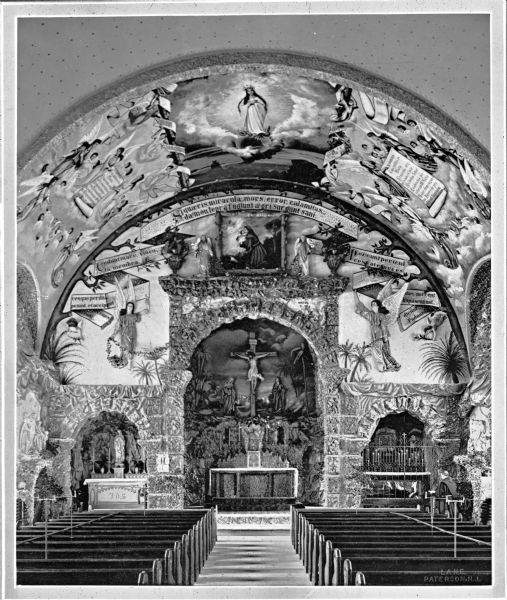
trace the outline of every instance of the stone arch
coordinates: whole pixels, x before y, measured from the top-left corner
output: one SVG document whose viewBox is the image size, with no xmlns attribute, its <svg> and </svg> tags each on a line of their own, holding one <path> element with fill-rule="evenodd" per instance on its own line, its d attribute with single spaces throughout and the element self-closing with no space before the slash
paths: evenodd
<svg viewBox="0 0 507 600">
<path fill-rule="evenodd" d="M 83 423 L 88 419 L 98 416 L 102 411 L 117 412 L 123 415 L 137 426 L 141 439 L 149 437 L 151 426 L 149 417 L 147 413 L 147 405 L 152 398 L 160 398 L 163 394 L 163 386 L 88 386 L 84 387 L 76 386 L 65 386 L 63 394 L 66 398 L 67 410 L 61 425 L 61 438 L 73 440 Z"/>
<path fill-rule="evenodd" d="M 446 425 L 447 410 L 446 405 L 446 398 L 434 398 L 430 401 L 427 396 L 386 396 L 373 398 L 363 398 L 359 401 L 360 407 L 360 414 L 358 420 L 358 434 L 365 446 L 368 444 L 381 419 L 389 414 L 406 412 L 418 419 L 424 424 L 425 432 L 434 443 L 443 436 Z"/>
<path fill-rule="evenodd" d="M 190 397 L 185 394 L 195 375 L 190 369 L 190 362 L 193 354 L 199 345 L 224 327 L 247 319 L 254 321 L 263 319 L 270 328 L 278 324 L 301 336 L 308 346 L 313 365 L 307 365 L 307 375 L 311 372 L 315 403 L 307 413 L 302 409 L 296 413 L 287 412 L 273 413 L 268 409 L 270 422 L 266 428 L 261 457 L 261 466 L 266 467 L 271 466 L 282 467 L 288 465 L 300 469 L 298 479 L 299 485 L 298 496 L 302 502 L 317 502 L 327 494 L 327 480 L 324 473 L 324 451 L 325 422 L 323 415 L 326 409 L 323 392 L 326 388 L 321 384 L 322 358 L 316 337 L 310 338 L 304 327 L 298 326 L 288 317 L 275 316 L 262 310 L 244 312 L 236 309 L 225 316 L 216 315 L 204 323 L 190 352 L 186 352 L 185 385 L 180 388 L 180 394 L 184 397 L 183 410 L 185 427 L 194 432 L 202 418 L 196 409 L 207 408 L 212 412 L 214 404 L 208 407 L 200 403 L 194 405 Z M 206 463 L 206 469 L 221 466 L 246 467 L 247 459 L 243 452 L 239 430 L 246 418 L 235 413 L 222 415 L 219 410 L 218 423 L 204 424 L 200 434 L 193 439 L 198 440 L 206 439 L 211 444 L 216 443 L 218 452 L 226 451 L 217 462 Z M 205 501 L 197 493 L 205 494 L 208 478 L 202 476 L 202 462 L 207 459 L 199 455 L 193 458 L 193 440 L 185 436 L 186 450 L 184 459 L 185 471 L 185 501 L 188 506 Z M 306 442 L 295 441 L 296 445 L 292 447 L 293 453 L 284 454 L 276 445 L 291 446 L 290 427 L 296 427 L 295 431 L 303 431 L 308 437 Z M 267 415 L 258 404 L 257 413 L 262 418 Z M 301 451 L 300 462 L 288 462 L 296 460 L 297 453 Z M 273 429 L 273 423 L 279 422 L 279 428 Z M 334 370 L 342 371 L 337 365 Z M 180 371 L 174 370 L 175 376 Z"/>
<path fill-rule="evenodd" d="M 254 320 L 265 319 L 277 323 L 295 331 L 297 333 L 301 335 L 308 344 L 314 363 L 314 369 L 316 385 L 316 406 L 319 407 L 321 414 L 325 413 L 326 406 L 322 396 L 322 387 L 318 385 L 319 379 L 319 375 L 323 368 L 321 354 L 316 350 L 317 339 L 311 338 L 305 330 L 294 325 L 292 321 L 288 318 L 276 317 L 264 311 L 243 313 L 238 311 L 238 313 L 231 313 L 226 317 L 221 318 L 217 316 L 216 320 L 206 322 L 206 326 L 201 331 L 201 336 L 195 345 L 188 359 L 188 364 L 187 369 L 190 369 L 190 361 L 193 353 L 199 344 L 220 328 L 225 325 L 247 318 Z"/>
<path fill-rule="evenodd" d="M 249 318 L 253 320 L 264 319 L 273 321 L 292 329 L 305 338 L 309 346 L 313 357 L 318 365 L 322 359 L 318 357 L 320 353 L 317 350 L 317 340 L 311 336 L 305 328 L 298 326 L 295 322 L 294 317 L 288 317 L 284 318 L 279 316 L 274 316 L 265 310 L 244 312 L 239 311 L 229 313 L 228 317 L 219 317 L 218 314 L 213 321 L 207 321 L 205 326 L 200 331 L 200 337 L 195 346 L 196 347 L 216 330 L 223 326 L 245 318 Z M 284 304 L 279 300 L 274 302 L 280 306 Z M 229 305 L 225 304 L 223 308 L 227 309 Z"/>
</svg>

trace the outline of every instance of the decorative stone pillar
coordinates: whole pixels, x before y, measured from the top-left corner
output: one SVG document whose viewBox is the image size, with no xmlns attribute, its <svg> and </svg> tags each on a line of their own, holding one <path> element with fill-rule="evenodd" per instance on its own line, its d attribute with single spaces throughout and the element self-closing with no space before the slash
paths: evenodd
<svg viewBox="0 0 507 600">
<path fill-rule="evenodd" d="M 145 449 L 147 460 L 148 484 L 148 508 L 163 508 L 182 509 L 184 502 L 184 406 L 183 397 L 186 387 L 192 376 L 191 372 L 183 369 L 173 369 L 169 374 L 165 382 L 165 392 L 160 399 L 158 411 L 153 412 L 151 416 L 152 424 L 151 437 L 142 441 L 142 445 Z"/>
<path fill-rule="evenodd" d="M 26 522 L 30 524 L 33 522 L 34 514 L 35 492 L 35 487 L 37 479 L 43 468 L 50 468 L 51 462 L 49 459 L 43 459 L 38 456 L 33 457 L 18 459 L 17 470 L 17 475 L 18 497 L 25 503 L 26 511 Z"/>
<path fill-rule="evenodd" d="M 65 513 L 69 512 L 72 503 L 71 478 L 71 451 L 75 444 L 75 439 L 69 438 L 56 440 L 58 444 L 57 454 L 54 458 L 48 470 L 60 487 L 62 488 L 65 499 L 63 502 L 65 506 Z"/>
<path fill-rule="evenodd" d="M 340 384 L 349 372 L 336 365 L 329 365 L 319 371 L 321 394 L 324 411 L 324 434 L 325 438 L 324 451 L 323 501 L 325 506 L 332 507 L 343 507 L 345 493 L 343 478 L 342 450 L 340 445 L 341 437 L 341 423 L 342 419 L 340 401 Z"/>
</svg>

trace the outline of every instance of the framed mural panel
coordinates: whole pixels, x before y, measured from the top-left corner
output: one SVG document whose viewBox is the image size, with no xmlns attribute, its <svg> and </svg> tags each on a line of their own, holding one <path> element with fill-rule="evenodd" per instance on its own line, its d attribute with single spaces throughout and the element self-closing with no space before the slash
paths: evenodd
<svg viewBox="0 0 507 600">
<path fill-rule="evenodd" d="M 223 270 L 238 273 L 279 273 L 285 268 L 286 254 L 286 215 L 272 212 L 235 212 L 217 213 L 220 232 L 220 252 Z"/>
</svg>

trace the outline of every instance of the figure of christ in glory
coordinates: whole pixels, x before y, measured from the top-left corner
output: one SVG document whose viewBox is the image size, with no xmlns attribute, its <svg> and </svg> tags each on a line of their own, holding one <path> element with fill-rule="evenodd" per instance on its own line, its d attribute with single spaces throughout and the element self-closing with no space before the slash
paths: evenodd
<svg viewBox="0 0 507 600">
<path fill-rule="evenodd" d="M 264 378 L 258 369 L 258 361 L 264 358 L 277 356 L 277 352 L 271 352 L 257 353 L 255 349 L 257 344 L 257 340 L 254 333 L 250 331 L 249 338 L 250 349 L 244 353 L 231 353 L 230 358 L 237 358 L 248 361 L 249 365 L 249 369 L 247 375 L 250 385 L 250 416 L 254 417 L 256 414 L 256 392 L 259 381 L 265 380 Z"/>
</svg>

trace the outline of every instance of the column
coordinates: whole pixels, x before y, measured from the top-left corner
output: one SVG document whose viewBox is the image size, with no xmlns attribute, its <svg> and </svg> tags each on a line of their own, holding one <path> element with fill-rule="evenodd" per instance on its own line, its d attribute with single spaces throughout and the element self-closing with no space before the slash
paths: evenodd
<svg viewBox="0 0 507 600">
<path fill-rule="evenodd" d="M 155 403 L 150 419 L 152 425 L 150 438 L 141 441 L 145 451 L 147 460 L 148 482 L 148 508 L 181 509 L 184 504 L 184 406 L 183 397 L 186 387 L 192 376 L 191 372 L 183 369 L 175 369 L 170 372 L 165 384 L 165 389 L 157 408 Z"/>
<path fill-rule="evenodd" d="M 58 452 L 53 460 L 52 464 L 48 470 L 58 484 L 63 490 L 63 494 L 65 497 L 65 513 L 69 512 L 72 503 L 71 480 L 71 451 L 75 445 L 75 440 L 71 438 L 58 439 Z"/>
</svg>

